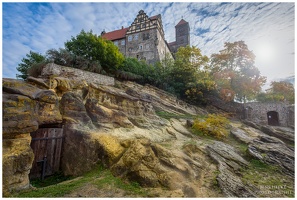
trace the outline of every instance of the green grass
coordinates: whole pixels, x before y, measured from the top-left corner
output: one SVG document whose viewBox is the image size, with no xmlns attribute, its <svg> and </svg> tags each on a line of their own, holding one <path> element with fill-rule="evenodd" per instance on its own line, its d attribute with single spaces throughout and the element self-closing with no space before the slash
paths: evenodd
<svg viewBox="0 0 297 200">
<path fill-rule="evenodd" d="M 242 171 L 243 176 L 242 177 L 242 181 L 246 184 L 251 184 L 255 186 L 259 189 L 258 193 L 259 197 L 294 197 L 294 179 L 284 176 L 281 172 L 279 167 L 267 164 L 255 159 L 250 159 L 250 166 Z"/>
<path fill-rule="evenodd" d="M 127 196 L 128 195 L 144 197 L 147 196 L 145 189 L 141 188 L 138 183 L 132 182 L 133 183 L 123 181 L 122 179 L 113 176 L 110 170 L 104 168 L 98 165 L 95 169 L 87 173 L 81 177 L 76 178 L 72 177 L 67 180 L 67 182 L 58 184 L 53 181 L 44 181 L 50 183 L 50 182 L 54 184 L 46 187 L 40 187 L 43 185 L 39 183 L 35 183 L 39 188 L 23 191 L 19 193 L 12 194 L 11 198 L 12 197 L 64 197 L 64 195 L 68 194 L 77 189 L 87 184 L 91 184 L 100 189 L 106 187 L 113 186 L 113 188 L 118 188 L 126 191 Z"/>
<path fill-rule="evenodd" d="M 179 119 L 194 119 L 198 117 L 196 115 L 186 114 L 179 114 L 171 113 L 164 111 L 156 111 L 156 114 L 160 117 L 168 120 L 172 118 Z"/>
<path fill-rule="evenodd" d="M 58 183 L 68 180 L 73 179 L 73 177 L 69 176 L 64 176 L 62 172 L 59 172 L 51 176 L 45 178 L 43 181 L 39 178 L 31 180 L 30 182 L 32 186 L 37 188 L 46 187 L 50 185 L 58 184 Z"/>
</svg>

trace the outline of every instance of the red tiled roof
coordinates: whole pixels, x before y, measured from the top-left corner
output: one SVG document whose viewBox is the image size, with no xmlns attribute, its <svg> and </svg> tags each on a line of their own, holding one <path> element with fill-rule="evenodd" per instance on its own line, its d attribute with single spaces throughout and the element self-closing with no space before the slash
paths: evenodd
<svg viewBox="0 0 297 200">
<path fill-rule="evenodd" d="M 156 16 L 149 17 L 149 19 L 153 20 L 157 19 L 159 15 L 154 15 Z"/>
<path fill-rule="evenodd" d="M 108 40 L 115 40 L 123 38 L 125 38 L 126 32 L 127 32 L 129 28 L 124 28 L 117 30 L 106 33 L 102 36 L 104 38 Z"/>
<path fill-rule="evenodd" d="M 176 41 L 168 43 L 169 47 L 170 46 L 176 45 Z"/>
<path fill-rule="evenodd" d="M 175 26 L 177 26 L 187 23 L 183 18 L 181 21 L 180 19 L 180 22 Z"/>
</svg>

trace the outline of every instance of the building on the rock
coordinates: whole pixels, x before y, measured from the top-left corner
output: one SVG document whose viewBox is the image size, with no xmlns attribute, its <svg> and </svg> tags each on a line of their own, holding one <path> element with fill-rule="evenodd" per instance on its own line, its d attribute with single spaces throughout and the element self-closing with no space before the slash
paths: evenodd
<svg viewBox="0 0 297 200">
<path fill-rule="evenodd" d="M 138 14 L 130 26 L 126 28 L 122 27 L 121 29 L 109 32 L 102 31 L 101 35 L 102 37 L 113 42 L 126 57 L 133 57 L 139 60 L 145 60 L 148 64 L 152 64 L 156 62 L 164 59 L 168 57 L 172 58 L 177 49 L 182 46 L 190 45 L 190 32 L 189 23 L 183 19 L 175 26 L 176 36 L 176 41 L 169 43 L 165 40 L 165 36 L 163 28 L 161 16 L 160 14 L 155 16 L 149 17 L 147 15 L 143 10 L 140 10 Z"/>
<path fill-rule="evenodd" d="M 253 121 L 260 124 L 276 126 L 294 127 L 295 118 L 294 117 L 294 106 L 285 103 L 279 102 L 270 102 L 272 103 L 267 102 L 263 103 L 256 102 L 252 102 L 250 103 L 246 103 L 244 106 L 244 118 L 248 120 Z"/>
</svg>

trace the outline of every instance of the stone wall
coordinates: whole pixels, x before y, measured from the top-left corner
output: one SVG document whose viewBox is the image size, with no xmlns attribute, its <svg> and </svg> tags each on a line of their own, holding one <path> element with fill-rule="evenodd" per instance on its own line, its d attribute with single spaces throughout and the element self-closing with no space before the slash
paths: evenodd
<svg viewBox="0 0 297 200">
<path fill-rule="evenodd" d="M 171 59 L 173 58 L 169 48 L 165 41 L 164 36 L 163 36 L 158 32 L 160 31 L 157 31 L 158 39 L 159 40 L 157 48 L 158 55 L 158 59 L 160 60 L 164 60 L 166 55 L 168 55 Z"/>
<path fill-rule="evenodd" d="M 207 104 L 211 105 L 226 112 L 232 113 L 236 115 L 239 119 L 243 118 L 242 112 L 244 107 L 243 108 L 243 104 L 235 102 L 228 102 L 224 101 L 217 97 L 213 95 L 205 95 L 205 97 L 207 100 Z"/>
<path fill-rule="evenodd" d="M 78 69 L 63 66 L 57 65 L 53 63 L 48 63 L 43 69 L 41 75 L 43 77 L 49 77 L 54 76 L 65 77 L 69 79 L 70 80 L 79 81 L 88 83 L 88 84 L 92 82 L 93 83 L 101 85 L 114 85 L 115 81 L 113 77 L 106 76 L 101 74 L 94 73 Z"/>
<path fill-rule="evenodd" d="M 268 103 L 253 102 L 249 103 L 246 103 L 244 108 L 245 118 L 251 121 L 262 124 L 267 125 L 268 123 L 267 113 L 271 111 L 277 112 L 278 114 L 279 125 L 282 126 L 294 126 L 294 109 L 291 108 L 293 107 L 289 105 L 284 103 L 278 102 L 279 103 L 274 102 Z"/>
</svg>

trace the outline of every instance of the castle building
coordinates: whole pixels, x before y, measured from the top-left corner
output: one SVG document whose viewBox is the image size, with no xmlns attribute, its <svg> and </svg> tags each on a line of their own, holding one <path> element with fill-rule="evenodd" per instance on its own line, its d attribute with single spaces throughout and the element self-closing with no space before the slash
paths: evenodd
<svg viewBox="0 0 297 200">
<path fill-rule="evenodd" d="M 166 54 L 169 58 L 173 58 L 173 55 L 181 45 L 182 46 L 190 45 L 190 40 L 189 31 L 190 33 L 189 23 L 182 19 L 175 27 L 176 33 L 176 41 L 169 43 L 165 40 L 165 36 L 163 28 L 161 16 L 160 14 L 155 16 L 149 17 L 147 15 L 143 10 L 140 10 L 138 14 L 130 26 L 126 28 L 122 27 L 121 29 L 109 32 L 102 31 L 101 35 L 102 37 L 113 42 L 126 57 L 133 57 L 139 60 L 145 60 L 148 64 L 152 64 L 158 61 L 165 59 Z"/>
</svg>

